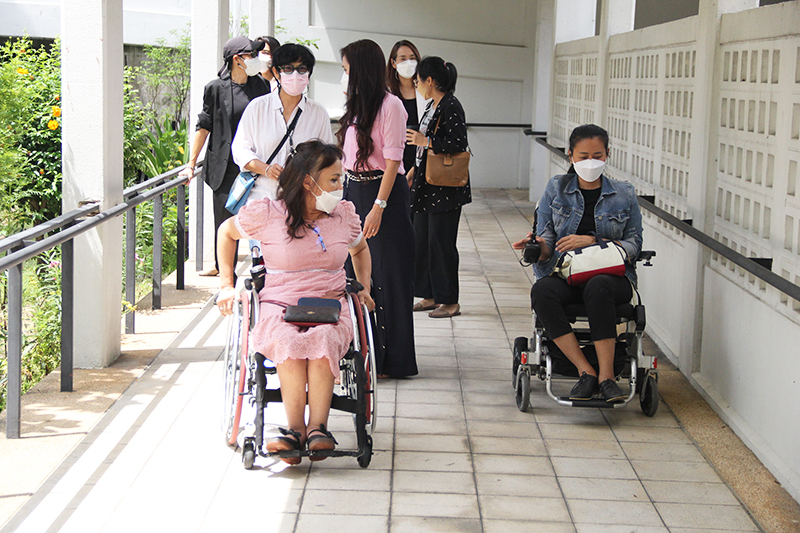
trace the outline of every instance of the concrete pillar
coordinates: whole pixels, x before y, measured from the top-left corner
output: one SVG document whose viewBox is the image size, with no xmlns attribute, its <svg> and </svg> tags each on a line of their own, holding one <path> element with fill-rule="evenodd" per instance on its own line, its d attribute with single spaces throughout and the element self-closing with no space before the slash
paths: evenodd
<svg viewBox="0 0 800 533">
<path fill-rule="evenodd" d="M 536 40 L 534 46 L 534 76 L 532 126 L 533 131 L 547 131 L 550 127 L 551 93 L 553 84 L 555 43 L 555 20 L 556 0 L 540 0 L 536 5 Z M 551 173 L 549 168 L 550 152 L 532 138 L 529 192 L 529 200 L 538 201 L 542 195 Z"/>
<path fill-rule="evenodd" d="M 61 12 L 63 129 L 62 136 L 63 183 L 62 208 L 64 212 L 75 209 L 82 200 L 98 200 L 103 211 L 122 201 L 123 179 L 123 81 L 122 0 L 72 0 L 63 3 Z M 74 366 L 80 368 L 106 367 L 118 357 L 120 349 L 120 323 L 122 284 L 123 218 L 119 217 L 75 239 L 74 257 L 79 258 L 75 265 L 74 293 Z"/>
<path fill-rule="evenodd" d="M 596 22 L 596 14 L 597 0 L 556 0 L 555 25 L 555 42 L 560 43 L 590 37 L 595 35 Z"/>
<path fill-rule="evenodd" d="M 250 38 L 254 39 L 260 36 L 269 35 L 274 36 L 275 17 L 274 16 L 275 0 L 270 0 L 266 1 L 262 0 L 251 0 L 249 12 L 249 22 Z"/>
<path fill-rule="evenodd" d="M 758 0 L 700 0 L 697 19 L 696 72 L 708 74 L 698 76 L 694 94 L 695 110 L 693 115 L 691 151 L 693 155 L 689 172 L 698 179 L 689 180 L 688 200 L 690 212 L 695 214 L 693 225 L 708 235 L 713 235 L 715 220 L 716 177 L 717 169 L 715 148 L 718 144 L 719 108 L 714 97 L 720 92 L 720 63 L 718 59 L 720 18 L 723 14 L 755 8 L 759 5 Z M 694 270 L 697 274 L 694 286 L 690 283 L 685 284 L 684 293 L 687 302 L 694 302 L 693 334 L 683 336 L 679 366 L 686 375 L 699 371 L 702 351 L 704 272 L 710 261 L 710 251 L 703 247 L 698 255 Z"/>
<path fill-rule="evenodd" d="M 229 0 L 192 0 L 191 41 L 192 48 L 191 59 L 191 87 L 189 117 L 190 121 L 189 134 L 191 143 L 193 139 L 198 113 L 202 110 L 204 86 L 215 78 L 222 63 L 222 47 L 228 39 L 229 11 Z M 195 178 L 190 184 L 190 210 L 189 214 L 190 242 L 190 259 L 197 258 L 197 249 L 193 233 L 196 226 L 197 210 L 194 200 L 197 194 L 196 187 L 204 186 L 204 215 L 203 259 L 207 261 L 213 261 L 215 240 L 211 196 L 211 189 L 200 180 Z M 203 158 L 204 150 L 199 158 Z"/>
</svg>

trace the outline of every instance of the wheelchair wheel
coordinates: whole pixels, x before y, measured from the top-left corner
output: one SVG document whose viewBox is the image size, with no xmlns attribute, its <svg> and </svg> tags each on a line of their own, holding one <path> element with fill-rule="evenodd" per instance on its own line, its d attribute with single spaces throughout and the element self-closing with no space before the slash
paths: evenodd
<svg viewBox="0 0 800 533">
<path fill-rule="evenodd" d="M 354 334 L 354 349 L 362 355 L 361 361 L 355 360 L 357 374 L 363 373 L 364 384 L 363 389 L 357 389 L 357 398 L 363 397 L 365 402 L 365 427 L 367 434 L 371 435 L 374 429 L 377 408 L 376 403 L 376 392 L 375 388 L 377 381 L 375 362 L 375 352 L 372 334 L 371 319 L 365 305 L 360 302 L 357 297 L 352 297 L 352 305 L 351 309 L 354 313 L 358 327 Z M 356 432 L 360 429 L 354 415 L 354 422 L 356 422 Z M 358 376 L 355 382 L 359 382 Z"/>
<path fill-rule="evenodd" d="M 363 468 L 367 468 L 370 464 L 373 451 L 373 442 L 371 436 L 367 435 L 366 437 L 365 448 L 364 454 L 358 457 L 357 459 L 359 466 Z"/>
<path fill-rule="evenodd" d="M 643 384 L 644 389 L 640 395 L 640 406 L 643 412 L 646 416 L 651 417 L 655 415 L 658 409 L 660 399 L 658 389 L 658 382 L 652 375 L 648 375 Z"/>
<path fill-rule="evenodd" d="M 256 455 L 254 442 L 250 438 L 244 443 L 243 448 L 242 457 L 244 468 L 248 470 L 252 469 L 254 465 Z"/>
<path fill-rule="evenodd" d="M 226 347 L 224 369 L 224 398 L 222 428 L 226 443 L 230 445 L 235 445 L 238 434 L 243 402 L 243 395 L 246 379 L 248 341 L 249 307 L 249 298 L 243 297 L 233 305 L 233 313 L 229 324 L 228 341 Z"/>
<path fill-rule="evenodd" d="M 517 386 L 515 392 L 517 406 L 520 411 L 525 412 L 528 410 L 530 403 L 530 374 L 524 371 L 519 374 Z"/>
<path fill-rule="evenodd" d="M 525 337 L 518 337 L 514 339 L 513 350 L 512 373 L 512 385 L 516 390 L 517 380 L 517 372 L 518 368 L 521 363 L 521 353 L 528 350 L 528 339 Z"/>
</svg>

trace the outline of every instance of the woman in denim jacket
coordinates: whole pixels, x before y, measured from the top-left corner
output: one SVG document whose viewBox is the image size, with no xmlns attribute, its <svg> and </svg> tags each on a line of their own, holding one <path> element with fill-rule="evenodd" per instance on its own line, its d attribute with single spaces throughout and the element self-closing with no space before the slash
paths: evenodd
<svg viewBox="0 0 800 533">
<path fill-rule="evenodd" d="M 531 290 L 532 308 L 558 347 L 577 368 L 580 377 L 570 394 L 570 400 L 589 400 L 599 390 L 601 397 L 609 402 L 621 401 L 627 396 L 616 383 L 613 369 L 616 332 L 615 305 L 630 301 L 637 279 L 634 265 L 642 245 L 642 231 L 641 216 L 634 188 L 631 184 L 607 178 L 602 173 L 608 154 L 608 133 L 597 125 L 585 125 L 574 128 L 569 141 L 569 154 L 572 164 L 566 175 L 554 177 L 548 184 L 539 205 L 535 240 L 541 247 L 540 259 L 534 266 L 537 279 Z M 593 244 L 596 236 L 618 244 L 626 254 L 626 276 L 597 275 L 581 286 L 573 287 L 558 275 L 552 275 L 560 257 L 566 252 Z M 586 305 L 592 338 L 598 357 L 599 373 L 589 364 L 580 348 L 564 310 L 564 306 L 582 302 Z M 534 237 L 530 233 L 526 238 L 514 244 L 514 248 L 521 248 Z"/>
</svg>

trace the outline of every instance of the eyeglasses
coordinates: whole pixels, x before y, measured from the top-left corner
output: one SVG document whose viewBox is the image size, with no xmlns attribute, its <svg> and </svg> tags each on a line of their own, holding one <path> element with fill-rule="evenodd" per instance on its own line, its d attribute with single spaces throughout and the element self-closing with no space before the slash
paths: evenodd
<svg viewBox="0 0 800 533">
<path fill-rule="evenodd" d="M 314 232 L 317 236 L 317 240 L 321 247 L 323 252 L 326 252 L 327 250 L 326 246 L 323 240 L 318 228 L 315 226 L 309 226 Z"/>
<path fill-rule="evenodd" d="M 300 65 L 296 67 L 293 65 L 284 65 L 275 67 L 280 73 L 291 74 L 296 71 L 300 74 L 305 74 L 309 72 L 308 67 L 304 65 Z"/>
<path fill-rule="evenodd" d="M 258 52 L 256 51 L 244 51 L 237 54 L 235 54 L 246 58 L 253 58 L 258 56 Z"/>
</svg>

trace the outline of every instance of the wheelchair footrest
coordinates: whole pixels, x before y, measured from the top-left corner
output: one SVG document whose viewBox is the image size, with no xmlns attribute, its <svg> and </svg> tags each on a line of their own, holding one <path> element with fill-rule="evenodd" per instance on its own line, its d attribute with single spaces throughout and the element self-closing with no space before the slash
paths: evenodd
<svg viewBox="0 0 800 533">
<path fill-rule="evenodd" d="M 628 402 L 626 401 L 611 403 L 599 398 L 588 400 L 572 400 L 568 397 L 564 396 L 559 398 L 559 403 L 565 403 L 574 407 L 599 408 L 619 408 L 625 406 Z"/>
</svg>

